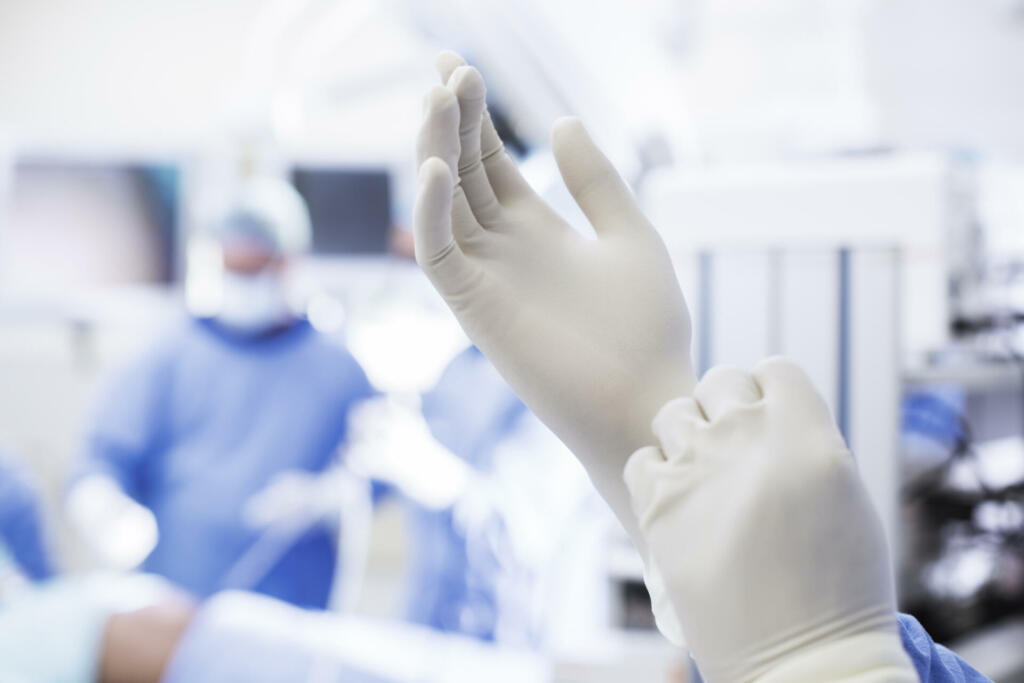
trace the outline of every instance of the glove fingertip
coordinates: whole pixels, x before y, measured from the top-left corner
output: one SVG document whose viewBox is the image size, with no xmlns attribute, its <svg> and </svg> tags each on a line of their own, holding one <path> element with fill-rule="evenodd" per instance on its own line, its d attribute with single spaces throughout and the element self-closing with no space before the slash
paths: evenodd
<svg viewBox="0 0 1024 683">
<path fill-rule="evenodd" d="M 457 53 L 451 50 L 442 50 L 435 59 L 435 67 L 443 83 L 447 83 L 454 71 L 461 66 L 466 65 L 466 60 Z"/>
<path fill-rule="evenodd" d="M 635 451 L 628 459 L 623 471 L 623 479 L 632 499 L 634 512 L 639 516 L 642 509 L 646 508 L 652 493 L 651 481 L 653 468 L 664 463 L 665 459 L 660 449 L 654 446 L 645 446 Z"/>
<path fill-rule="evenodd" d="M 442 85 L 434 85 L 429 90 L 425 98 L 425 111 L 440 111 L 449 106 L 453 106 L 456 101 L 455 95 L 446 87 Z"/>
<path fill-rule="evenodd" d="M 447 81 L 448 85 L 459 99 L 483 99 L 486 93 L 486 87 L 482 75 L 475 67 L 467 65 L 463 65 L 456 68 Z"/>
<path fill-rule="evenodd" d="M 424 160 L 419 169 L 420 181 L 424 182 L 432 175 L 441 175 L 446 176 L 451 180 L 450 168 L 440 157 L 432 156 Z"/>
<path fill-rule="evenodd" d="M 454 182 L 449 165 L 439 157 L 431 156 L 421 164 L 418 175 L 420 196 L 424 201 L 435 200 L 439 203 L 445 203 L 450 204 L 450 196 L 454 186 Z M 449 198 L 447 202 L 442 201 L 447 194 Z"/>
<path fill-rule="evenodd" d="M 552 127 L 552 142 L 559 140 L 564 140 L 566 136 L 577 135 L 581 133 L 586 135 L 587 132 L 578 116 L 562 116 L 555 121 Z"/>
<path fill-rule="evenodd" d="M 451 226 L 451 213 L 452 193 L 454 184 L 448 164 L 436 156 L 431 156 L 420 165 L 418 177 L 419 184 L 414 212 L 414 240 L 417 259 L 421 264 L 432 260 L 440 252 L 448 246 L 452 239 Z"/>
<path fill-rule="evenodd" d="M 578 118 L 570 116 L 558 119 L 553 126 L 551 138 L 552 151 L 564 183 L 578 205 L 590 222 L 599 237 L 608 237 L 618 234 L 634 234 L 638 230 L 650 228 L 650 224 L 640 210 L 630 189 L 608 158 L 600 149 L 582 123 Z"/>
</svg>

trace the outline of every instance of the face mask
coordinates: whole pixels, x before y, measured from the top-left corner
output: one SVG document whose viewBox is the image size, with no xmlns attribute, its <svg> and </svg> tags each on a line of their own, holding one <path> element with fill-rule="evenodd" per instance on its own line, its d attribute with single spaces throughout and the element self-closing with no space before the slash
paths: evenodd
<svg viewBox="0 0 1024 683">
<path fill-rule="evenodd" d="M 282 284 L 275 273 L 268 271 L 262 271 L 252 275 L 243 275 L 225 271 L 222 276 L 222 295 L 220 311 L 216 317 L 217 321 L 225 327 L 236 332 L 246 334 L 258 334 L 268 330 L 285 319 L 288 312 Z"/>
</svg>

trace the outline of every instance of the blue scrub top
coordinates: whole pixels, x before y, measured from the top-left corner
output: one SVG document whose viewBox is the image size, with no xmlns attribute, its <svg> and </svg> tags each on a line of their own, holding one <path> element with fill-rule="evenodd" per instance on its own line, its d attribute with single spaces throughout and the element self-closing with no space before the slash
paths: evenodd
<svg viewBox="0 0 1024 683">
<path fill-rule="evenodd" d="M 27 577 L 37 581 L 49 578 L 55 573 L 55 566 L 42 515 L 42 508 L 37 490 L 29 475 L 15 461 L 0 454 L 0 541 L 6 548 L 22 573 Z"/>
<path fill-rule="evenodd" d="M 240 514 L 248 498 L 266 486 L 276 474 L 289 470 L 324 471 L 346 438 L 347 412 L 357 402 L 374 394 L 362 368 L 342 345 L 318 333 L 305 320 L 257 337 L 234 335 L 209 320 L 190 319 L 172 331 L 139 360 L 116 376 L 102 399 L 87 434 L 86 449 L 77 477 L 99 472 L 116 478 L 127 493 L 154 512 L 160 539 L 142 569 L 160 574 L 202 598 L 226 587 L 224 577 L 261 535 L 244 525 Z M 336 560 L 336 542 L 330 529 L 320 525 L 299 538 L 256 586 L 238 586 L 306 607 L 326 607 Z"/>
<path fill-rule="evenodd" d="M 487 526 L 492 537 L 485 539 L 467 538 L 465 532 L 456 524 L 452 510 L 430 510 L 411 504 L 412 554 L 407 620 L 443 631 L 458 633 L 493 642 L 497 623 L 497 583 L 501 565 L 492 547 L 500 542 L 504 532 L 500 520 L 495 519 Z M 434 389 L 423 396 L 422 411 L 434 438 L 454 454 L 482 473 L 490 472 L 494 450 L 527 410 L 490 362 L 473 346 L 455 357 L 445 370 Z"/>
</svg>

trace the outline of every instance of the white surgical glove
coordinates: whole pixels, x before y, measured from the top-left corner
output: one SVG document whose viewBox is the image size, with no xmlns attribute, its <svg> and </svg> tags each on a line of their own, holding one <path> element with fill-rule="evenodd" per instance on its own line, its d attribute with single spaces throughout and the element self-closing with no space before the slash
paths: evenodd
<svg viewBox="0 0 1024 683">
<path fill-rule="evenodd" d="M 452 53 L 443 53 L 437 63 L 446 86 L 436 86 L 427 96 L 419 146 L 420 175 L 415 214 L 415 256 L 466 332 L 533 412 L 557 434 L 582 462 L 593 482 L 645 555 L 621 476 L 626 459 L 637 448 L 655 442 L 649 425 L 658 408 L 673 397 L 690 393 L 695 380 L 690 359 L 690 319 L 664 243 L 637 206 L 627 186 L 576 119 L 559 119 L 552 132 L 553 151 L 565 184 L 595 229 L 597 239 L 579 234 L 534 193 L 506 153 L 485 108 L 485 86 L 479 73 Z M 663 632 L 678 643 L 677 631 L 656 586 L 652 585 L 655 613 Z"/>
<path fill-rule="evenodd" d="M 858 476 L 855 463 L 824 402 L 802 370 L 785 359 L 763 360 L 752 373 L 729 367 L 714 368 L 698 384 L 692 398 L 678 398 L 665 405 L 652 424 L 661 447 L 644 447 L 632 455 L 624 471 L 635 511 L 651 553 L 663 574 L 690 649 L 706 681 L 917 681 L 916 674 L 902 648 L 896 621 L 893 583 L 888 548 L 879 519 Z"/>
<path fill-rule="evenodd" d="M 336 523 L 347 502 L 364 498 L 369 483 L 363 478 L 355 476 L 344 466 L 336 465 L 323 472 L 313 472 L 296 469 L 283 471 L 273 476 L 266 486 L 249 497 L 242 509 L 242 520 L 252 529 L 262 529 L 278 525 L 285 526 L 303 526 L 321 522 Z"/>
<path fill-rule="evenodd" d="M 69 490 L 66 507 L 69 519 L 93 551 L 97 553 L 106 567 L 121 570 L 137 568 L 154 548 L 158 540 L 158 529 L 156 520 L 152 512 L 128 496 L 112 478 L 104 475 L 89 475 L 78 482 Z"/>
<path fill-rule="evenodd" d="M 450 507 L 473 486 L 472 468 L 452 453 L 434 438 L 422 413 L 413 411 L 391 398 L 381 397 L 363 402 L 350 412 L 346 462 L 353 471 L 366 477 L 386 482 L 396 487 L 406 496 L 420 505 L 435 510 Z"/>
</svg>

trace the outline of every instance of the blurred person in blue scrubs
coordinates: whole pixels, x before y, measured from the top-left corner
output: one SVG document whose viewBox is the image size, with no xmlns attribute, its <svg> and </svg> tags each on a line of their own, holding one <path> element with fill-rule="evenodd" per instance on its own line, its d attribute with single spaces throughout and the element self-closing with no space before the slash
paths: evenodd
<svg viewBox="0 0 1024 683">
<path fill-rule="evenodd" d="M 508 552 L 507 533 L 500 516 L 496 514 L 478 487 L 476 504 L 464 498 L 452 506 L 434 509 L 413 503 L 410 509 L 413 566 L 410 573 L 408 620 L 443 631 L 461 633 L 489 641 L 495 639 L 498 622 L 498 580 L 503 567 L 513 561 Z M 457 356 L 446 368 L 434 389 L 423 397 L 422 412 L 433 437 L 481 477 L 492 470 L 495 447 L 527 410 L 486 358 L 473 346 Z"/>
<path fill-rule="evenodd" d="M 5 584 L 10 580 L 42 581 L 54 575 L 56 567 L 42 514 L 42 508 L 34 481 L 19 463 L 11 457 L 0 452 L 0 584 Z"/>
<path fill-rule="evenodd" d="M 0 681 L 6 683 L 149 683 L 319 680 L 341 683 L 394 683 L 411 680 L 437 680 L 440 671 L 446 680 L 479 680 L 491 665 L 503 669 L 501 680 L 542 680 L 517 674 L 539 668 L 531 660 L 443 637 L 399 623 L 365 619 L 297 608 L 275 599 L 243 591 L 223 591 L 199 603 L 162 578 L 133 572 L 88 572 L 72 575 L 55 573 L 38 489 L 17 461 L 0 457 Z M 456 656 L 463 673 L 453 679 L 449 661 Z"/>
<path fill-rule="evenodd" d="M 270 531 L 247 524 L 242 513 L 251 497 L 285 475 L 322 473 L 337 462 L 336 454 L 346 441 L 347 417 L 352 406 L 374 393 L 361 367 L 341 343 L 318 332 L 289 308 L 286 288 L 289 263 L 311 246 L 311 228 L 307 207 L 292 186 L 278 179 L 259 178 L 246 181 L 213 231 L 221 251 L 221 291 L 218 312 L 210 317 L 189 317 L 155 341 L 151 348 L 112 379 L 87 429 L 83 453 L 68 491 L 68 514 L 109 563 L 127 569 L 141 560 L 143 570 L 164 576 L 200 598 L 229 587 L 251 590 L 305 607 L 326 607 L 337 560 L 336 532 L 322 520 L 288 532 L 271 545 L 275 552 L 260 559 L 257 573 L 237 570 L 263 551 Z"/>
<path fill-rule="evenodd" d="M 428 505 L 407 494 L 412 546 L 406 619 L 437 630 L 516 647 L 539 647 L 563 636 L 551 631 L 585 631 L 592 615 L 565 597 L 564 583 L 569 573 L 577 586 L 601 581 L 599 561 L 593 557 L 591 540 L 603 537 L 602 507 L 585 473 L 561 442 L 528 410 L 485 356 L 473 345 L 453 357 L 433 389 L 422 397 L 421 412 L 432 442 L 464 465 L 461 488 L 448 505 Z"/>
<path fill-rule="evenodd" d="M 470 658 L 463 680 L 477 679 L 489 667 L 520 663 L 520 668 L 502 669 L 504 680 L 540 680 L 521 675 L 528 661 L 494 659 L 498 651 L 471 651 L 456 641 L 448 642 L 383 622 L 333 621 L 321 613 L 300 611 L 268 598 L 230 591 L 197 605 L 165 582 L 139 574 L 52 575 L 52 563 L 37 560 L 47 554 L 45 526 L 38 514 L 40 500 L 29 479 L 10 461 L 0 461 L 0 510 L 29 510 L 27 527 L 23 515 L 0 515 L 0 549 L 12 550 L 14 568 L 34 582 L 13 586 L 0 580 L 0 681 L 62 681 L 68 683 L 135 681 L 236 681 L 316 680 L 373 683 L 435 677 L 434 667 L 445 664 L 455 647 Z M 901 616 L 901 636 L 922 680 L 937 683 L 963 683 L 985 680 L 948 650 L 934 644 L 915 620 Z M 405 657 L 380 657 L 401 642 Z M 418 648 L 409 663 L 409 645 Z"/>
</svg>

